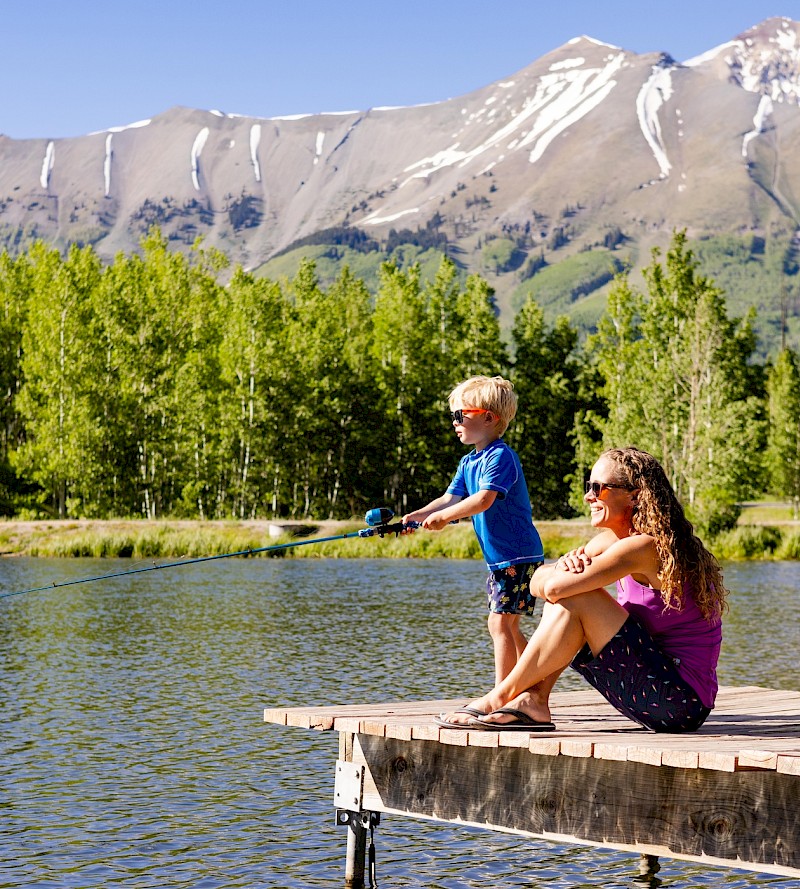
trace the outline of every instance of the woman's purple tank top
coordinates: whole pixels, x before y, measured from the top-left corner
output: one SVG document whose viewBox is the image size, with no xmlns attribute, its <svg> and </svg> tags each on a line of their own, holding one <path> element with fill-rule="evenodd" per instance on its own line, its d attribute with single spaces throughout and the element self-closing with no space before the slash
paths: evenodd
<svg viewBox="0 0 800 889">
<path fill-rule="evenodd" d="M 718 686 L 716 671 L 722 639 L 721 619 L 716 617 L 709 621 L 703 618 L 691 594 L 688 590 L 681 608 L 665 609 L 660 592 L 637 582 L 629 575 L 617 581 L 617 601 L 640 622 L 660 649 L 675 662 L 679 674 L 694 689 L 704 706 L 713 708 Z"/>
</svg>

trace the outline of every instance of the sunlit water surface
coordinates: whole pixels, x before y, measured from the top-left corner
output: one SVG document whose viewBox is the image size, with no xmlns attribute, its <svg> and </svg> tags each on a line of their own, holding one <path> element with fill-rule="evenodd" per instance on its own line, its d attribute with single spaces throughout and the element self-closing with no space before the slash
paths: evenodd
<svg viewBox="0 0 800 889">
<path fill-rule="evenodd" d="M 334 823 L 333 784 L 339 735 L 263 724 L 262 708 L 461 697 L 485 690 L 494 672 L 482 598 L 483 566 L 470 561 L 230 559 L 0 598 L 0 887 L 154 887 L 342 887 L 347 831 Z M 638 857 L 611 851 L 558 845 L 503 834 L 385 816 L 375 833 L 378 884 L 382 887 L 516 887 L 560 889 L 633 886 Z M 720 675 L 722 684 L 752 684 L 799 690 L 800 563 L 745 563 L 726 567 L 734 606 L 726 624 Z M 0 562 L 0 594 L 135 567 L 123 561 L 5 559 Z M 797 880 L 661 859 L 660 885 L 679 887 L 800 887 Z M 580 688 L 580 679 L 564 676 L 560 689 Z"/>
</svg>

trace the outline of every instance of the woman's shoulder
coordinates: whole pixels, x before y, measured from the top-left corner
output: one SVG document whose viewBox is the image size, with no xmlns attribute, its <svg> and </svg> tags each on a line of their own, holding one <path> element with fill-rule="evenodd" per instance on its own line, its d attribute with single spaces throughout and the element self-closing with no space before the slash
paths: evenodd
<svg viewBox="0 0 800 889">
<path fill-rule="evenodd" d="M 637 577 L 637 581 L 644 580 L 648 585 L 657 587 L 660 562 L 654 538 L 647 534 L 636 533 L 622 538 L 612 534 L 608 546 L 602 549 L 598 558 L 606 568 L 614 568 L 617 579 L 629 575 Z"/>
<path fill-rule="evenodd" d="M 651 535 L 637 532 L 633 534 L 621 537 L 609 529 L 604 529 L 588 542 L 585 547 L 587 552 L 591 550 L 596 556 L 613 548 L 619 551 L 631 552 L 650 549 L 655 549 L 655 540 Z"/>
</svg>

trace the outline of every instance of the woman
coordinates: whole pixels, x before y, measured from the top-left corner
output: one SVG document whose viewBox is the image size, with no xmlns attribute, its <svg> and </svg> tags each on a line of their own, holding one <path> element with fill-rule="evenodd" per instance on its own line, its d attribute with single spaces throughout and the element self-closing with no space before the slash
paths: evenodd
<svg viewBox="0 0 800 889">
<path fill-rule="evenodd" d="M 444 727 L 465 729 L 544 731 L 553 730 L 548 697 L 559 675 L 568 664 L 583 676 L 620 712 L 649 729 L 662 732 L 694 731 L 701 726 L 712 709 L 717 691 L 716 667 L 721 643 L 721 617 L 727 596 L 718 563 L 693 532 L 660 464 L 650 455 L 634 448 L 607 450 L 593 466 L 585 497 L 591 511 L 591 524 L 601 531 L 585 546 L 536 571 L 531 582 L 532 592 L 545 601 L 543 617 L 512 672 L 488 693 L 462 709 L 440 717 L 437 722 Z M 616 601 L 604 588 L 617 581 Z"/>
</svg>

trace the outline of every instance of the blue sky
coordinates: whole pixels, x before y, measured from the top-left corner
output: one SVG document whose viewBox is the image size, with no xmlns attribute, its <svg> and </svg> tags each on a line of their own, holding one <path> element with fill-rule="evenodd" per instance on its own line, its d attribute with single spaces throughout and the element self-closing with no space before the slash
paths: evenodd
<svg viewBox="0 0 800 889">
<path fill-rule="evenodd" d="M 100 3 L 89 0 L 40 0 L 34 3 L 4 0 L 2 10 L 0 133 L 16 138 L 55 138 L 76 136 L 149 118 L 176 105 L 263 117 L 433 102 L 467 93 L 511 74 L 581 33 L 638 53 L 665 51 L 682 61 L 720 44 L 768 17 L 784 15 L 800 19 L 797 1 L 725 0 L 673 0 L 660 4 L 614 0 L 424 0 L 389 3 L 384 0 L 216 0 L 123 0 Z"/>
</svg>

